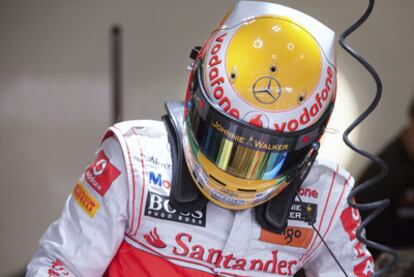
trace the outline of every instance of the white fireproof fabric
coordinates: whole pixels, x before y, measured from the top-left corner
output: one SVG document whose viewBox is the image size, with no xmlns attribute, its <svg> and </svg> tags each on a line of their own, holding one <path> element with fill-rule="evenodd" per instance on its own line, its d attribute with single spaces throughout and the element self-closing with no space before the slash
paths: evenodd
<svg viewBox="0 0 414 277">
<path fill-rule="evenodd" d="M 292 275 L 303 266 L 308 276 L 342 276 L 340 269 L 310 226 L 302 220 L 304 209 L 296 203 L 291 210 L 287 230 L 282 236 L 266 232 L 255 222 L 253 209 L 238 211 L 225 210 L 209 202 L 206 209 L 192 213 L 179 213 L 168 205 L 171 180 L 171 154 L 166 131 L 162 121 L 127 121 L 110 128 L 97 152 L 97 160 L 82 175 L 74 191 L 69 197 L 60 218 L 51 225 L 41 239 L 39 248 L 28 266 L 27 276 L 102 276 L 124 240 L 137 249 L 168 259 L 178 267 L 191 268 L 219 276 L 281 276 Z M 317 216 L 315 225 L 350 276 L 369 276 L 373 269 L 373 260 L 368 250 L 355 239 L 355 230 L 360 220 L 358 212 L 349 207 L 346 200 L 354 182 L 349 173 L 332 162 L 317 160 L 305 181 L 300 192 L 302 201 L 317 209 Z M 148 264 L 148 272 L 156 265 Z"/>
</svg>

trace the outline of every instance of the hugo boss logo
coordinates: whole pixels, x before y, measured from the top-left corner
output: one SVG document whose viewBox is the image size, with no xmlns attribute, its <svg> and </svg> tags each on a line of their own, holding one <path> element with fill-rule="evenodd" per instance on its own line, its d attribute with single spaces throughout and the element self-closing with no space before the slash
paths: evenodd
<svg viewBox="0 0 414 277">
<path fill-rule="evenodd" d="M 151 217 L 166 220 L 188 224 L 202 227 L 206 227 L 206 208 L 197 211 L 191 212 L 179 212 L 175 209 L 170 206 L 168 196 L 161 195 L 151 191 L 148 191 L 147 197 L 145 205 L 145 210 L 144 214 Z"/>
</svg>

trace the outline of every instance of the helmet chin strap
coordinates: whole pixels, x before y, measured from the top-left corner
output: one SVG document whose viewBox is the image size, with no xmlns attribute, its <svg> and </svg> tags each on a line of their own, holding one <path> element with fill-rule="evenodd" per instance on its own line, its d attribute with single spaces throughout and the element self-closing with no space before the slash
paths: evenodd
<svg viewBox="0 0 414 277">
<path fill-rule="evenodd" d="M 182 135 L 184 103 L 182 102 L 169 101 L 164 104 L 167 112 L 162 118 L 166 127 L 171 148 L 172 156 L 172 178 L 170 200 L 171 205 L 179 211 L 186 212 L 199 210 L 203 208 L 207 205 L 208 201 L 199 191 L 192 178 L 188 168 L 184 163 L 184 157 L 182 141 Z M 273 232 L 282 233 L 286 227 L 290 208 L 295 198 L 297 191 L 308 174 L 313 163 L 316 157 L 319 144 L 315 144 L 314 147 L 302 163 L 296 172 L 295 176 L 291 176 L 292 182 L 279 194 L 265 203 L 255 208 L 255 216 L 256 220 L 260 226 Z M 310 224 L 314 223 L 316 218 L 316 210 L 309 210 L 304 208 L 301 210 L 306 211 L 305 217 L 307 222 Z"/>
</svg>

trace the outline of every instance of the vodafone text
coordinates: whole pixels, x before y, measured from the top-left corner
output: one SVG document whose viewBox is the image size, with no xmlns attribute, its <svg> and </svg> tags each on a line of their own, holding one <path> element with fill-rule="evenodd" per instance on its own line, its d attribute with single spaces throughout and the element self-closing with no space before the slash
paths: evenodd
<svg viewBox="0 0 414 277">
<path fill-rule="evenodd" d="M 224 111 L 237 118 L 239 118 L 240 114 L 239 110 L 233 107 L 230 99 L 225 95 L 223 87 L 221 86 L 226 80 L 222 77 L 218 67 L 218 65 L 222 63 L 218 55 L 221 49 L 221 46 L 227 33 L 223 33 L 215 39 L 213 43 L 215 43 L 210 49 L 210 54 L 211 56 L 208 62 L 209 69 L 208 72 L 208 79 L 210 83 L 210 87 L 214 88 L 213 93 L 214 98 L 218 100 L 218 104 L 222 107 Z"/>
<path fill-rule="evenodd" d="M 291 275 L 295 272 L 294 268 L 298 265 L 298 260 L 278 260 L 278 250 L 273 250 L 268 260 L 256 259 L 249 259 L 236 257 L 233 253 L 225 254 L 219 249 L 210 248 L 206 249 L 200 244 L 195 244 L 191 245 L 192 237 L 189 233 L 178 233 L 175 239 L 177 246 L 174 246 L 173 251 L 174 254 L 180 256 L 187 256 L 213 265 L 218 268 L 246 271 L 246 270 L 253 271 L 260 271 L 278 274 L 281 275 Z"/>
<path fill-rule="evenodd" d="M 318 191 L 310 188 L 300 188 L 299 191 L 299 195 L 301 196 L 313 198 L 318 198 Z"/>
<path fill-rule="evenodd" d="M 330 93 L 334 88 L 332 85 L 333 83 L 332 78 L 333 80 L 333 72 L 332 67 L 328 66 L 326 74 L 325 85 L 322 91 L 317 93 L 314 97 L 314 102 L 308 111 L 307 106 L 303 110 L 300 116 L 296 119 L 294 118 L 286 122 L 283 122 L 279 124 L 277 123 L 274 124 L 274 128 L 278 131 L 285 131 L 287 126 L 288 131 L 293 131 L 297 130 L 300 125 L 305 125 L 311 121 L 311 119 L 317 118 L 323 106 L 323 103 L 327 101 Z"/>
</svg>

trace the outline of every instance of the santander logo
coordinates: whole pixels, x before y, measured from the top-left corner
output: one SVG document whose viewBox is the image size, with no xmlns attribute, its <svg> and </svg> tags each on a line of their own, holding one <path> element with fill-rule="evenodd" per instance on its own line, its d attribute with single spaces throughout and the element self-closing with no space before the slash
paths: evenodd
<svg viewBox="0 0 414 277">
<path fill-rule="evenodd" d="M 199 243 L 192 243 L 194 237 L 190 234 L 182 231 L 175 236 L 174 246 L 170 250 L 174 255 L 188 258 L 206 263 L 218 268 L 246 271 L 258 271 L 282 275 L 286 275 L 290 276 L 294 274 L 298 261 L 294 259 L 291 260 L 279 259 L 277 250 L 270 251 L 265 259 L 259 258 L 251 258 L 239 257 L 232 253 L 225 253 L 220 249 L 209 247 Z M 157 232 L 156 227 L 151 231 L 144 235 L 145 240 L 151 245 L 157 248 L 167 248 L 166 244 L 161 239 Z"/>
<path fill-rule="evenodd" d="M 166 246 L 166 245 L 160 238 L 157 232 L 157 230 L 155 226 L 154 229 L 147 234 L 144 234 L 144 239 L 151 245 L 157 248 L 165 248 Z"/>
</svg>

